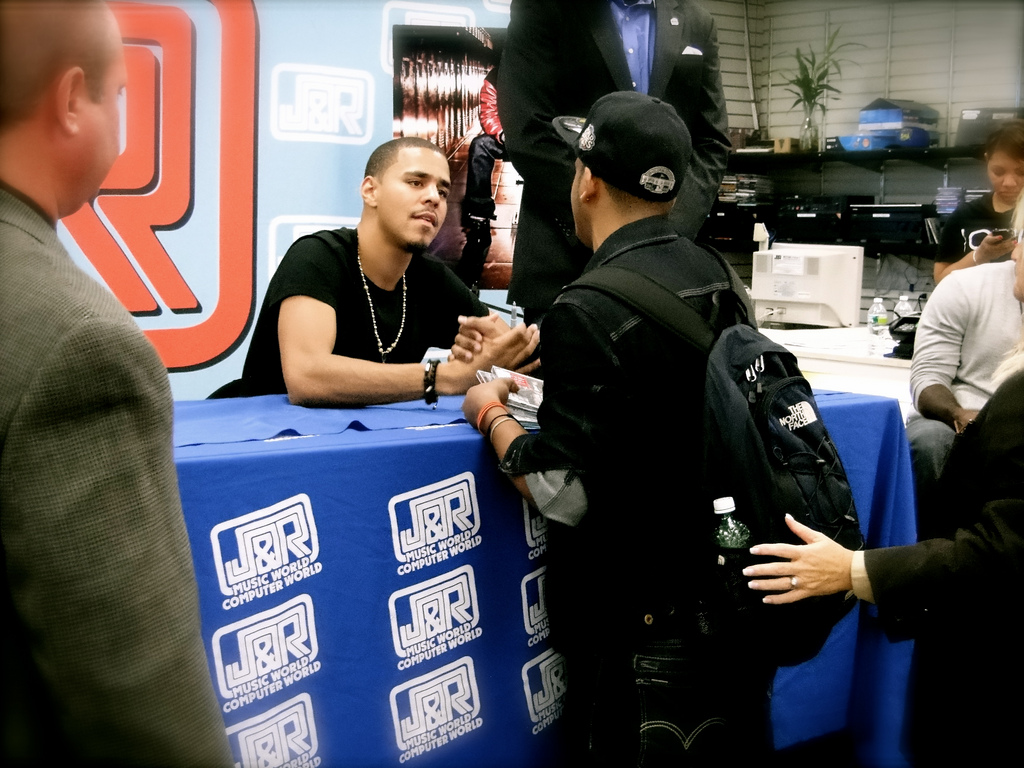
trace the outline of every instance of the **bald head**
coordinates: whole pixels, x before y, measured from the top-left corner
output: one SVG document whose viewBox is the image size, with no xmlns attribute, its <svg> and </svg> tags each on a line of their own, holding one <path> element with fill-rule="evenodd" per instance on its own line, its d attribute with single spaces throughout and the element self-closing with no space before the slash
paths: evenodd
<svg viewBox="0 0 1024 768">
<path fill-rule="evenodd" d="M 126 83 L 125 58 L 117 21 L 110 8 L 100 0 L 0 0 L 0 180 L 37 204 L 52 222 L 71 214 L 95 197 L 120 151 L 120 94 Z"/>
<path fill-rule="evenodd" d="M 102 0 L 0 0 L 0 131 L 30 115 L 52 82 L 71 67 L 81 67 L 89 93 L 94 100 L 100 100 L 103 76 L 115 53 L 109 34 L 109 11 Z"/>
</svg>

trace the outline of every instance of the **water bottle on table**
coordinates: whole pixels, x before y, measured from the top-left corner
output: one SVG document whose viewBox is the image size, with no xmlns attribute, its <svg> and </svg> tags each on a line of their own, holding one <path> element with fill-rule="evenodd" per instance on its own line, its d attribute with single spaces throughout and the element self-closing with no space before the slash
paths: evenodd
<svg viewBox="0 0 1024 768">
<path fill-rule="evenodd" d="M 904 294 L 905 295 L 900 295 L 899 301 L 894 308 L 894 320 L 901 318 L 914 313 L 915 309 L 908 296 Z"/>
<path fill-rule="evenodd" d="M 883 335 L 888 327 L 888 315 L 881 297 L 874 297 L 873 302 L 868 311 L 867 316 L 867 323 L 868 327 L 874 335 L 879 336 Z"/>
</svg>

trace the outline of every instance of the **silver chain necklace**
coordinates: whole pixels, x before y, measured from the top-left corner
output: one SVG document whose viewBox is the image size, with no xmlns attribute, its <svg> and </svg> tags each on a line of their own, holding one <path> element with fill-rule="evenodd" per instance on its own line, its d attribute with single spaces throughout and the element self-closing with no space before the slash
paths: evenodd
<svg viewBox="0 0 1024 768">
<path fill-rule="evenodd" d="M 367 280 L 361 264 L 361 248 L 357 243 L 357 262 L 369 306 L 373 330 L 382 363 L 386 362 L 387 355 L 395 349 L 403 332 L 406 318 L 406 297 L 407 291 L 406 276 L 403 272 L 402 281 L 402 315 L 399 330 L 393 343 L 385 350 L 379 334 L 375 311 Z"/>
</svg>

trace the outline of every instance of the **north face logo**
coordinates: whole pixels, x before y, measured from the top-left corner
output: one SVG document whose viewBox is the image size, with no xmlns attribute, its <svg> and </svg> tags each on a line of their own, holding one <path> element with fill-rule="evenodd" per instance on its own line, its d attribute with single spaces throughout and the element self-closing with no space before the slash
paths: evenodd
<svg viewBox="0 0 1024 768">
<path fill-rule="evenodd" d="M 789 415 L 779 419 L 780 423 L 790 431 L 809 425 L 817 421 L 817 417 L 811 404 L 806 401 L 789 406 Z"/>
</svg>

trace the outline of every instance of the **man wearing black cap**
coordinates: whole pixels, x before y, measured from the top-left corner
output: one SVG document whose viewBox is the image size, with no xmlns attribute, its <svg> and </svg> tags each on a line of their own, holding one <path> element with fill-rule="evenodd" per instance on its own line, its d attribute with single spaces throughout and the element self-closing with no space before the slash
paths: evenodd
<svg viewBox="0 0 1024 768">
<path fill-rule="evenodd" d="M 700 599 L 713 561 L 711 516 L 700 491 L 703 383 L 706 359 L 667 331 L 608 295 L 578 285 L 559 294 L 543 325 L 545 383 L 539 433 L 527 434 L 504 408 L 509 386 L 502 380 L 476 386 L 467 393 L 463 412 L 489 438 L 514 486 L 549 520 L 547 600 L 553 646 L 566 656 L 569 683 L 564 718 L 572 759 L 590 765 L 730 765 L 768 752 L 767 694 L 774 669 L 753 660 L 749 639 L 723 636 L 708 625 Z M 594 252 L 583 274 L 610 264 L 647 274 L 673 290 L 705 318 L 711 318 L 713 293 L 729 287 L 729 277 L 714 255 L 680 236 L 667 219 L 693 148 L 685 125 L 670 105 L 637 92 L 617 92 L 598 99 L 586 120 L 556 118 L 556 128 L 571 141 L 576 157 L 571 201 L 577 236 Z"/>
</svg>

